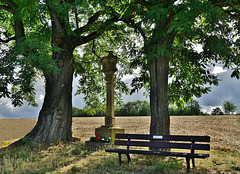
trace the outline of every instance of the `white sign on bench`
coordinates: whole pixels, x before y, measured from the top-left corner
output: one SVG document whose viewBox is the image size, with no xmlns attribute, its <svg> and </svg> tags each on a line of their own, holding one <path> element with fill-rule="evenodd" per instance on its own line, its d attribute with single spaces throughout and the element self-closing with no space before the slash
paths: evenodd
<svg viewBox="0 0 240 174">
<path fill-rule="evenodd" d="M 153 135 L 153 139 L 163 139 L 163 136 Z"/>
</svg>

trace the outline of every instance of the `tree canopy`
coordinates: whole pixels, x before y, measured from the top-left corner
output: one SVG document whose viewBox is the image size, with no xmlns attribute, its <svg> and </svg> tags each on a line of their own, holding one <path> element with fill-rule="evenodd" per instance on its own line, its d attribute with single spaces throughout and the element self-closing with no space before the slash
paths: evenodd
<svg viewBox="0 0 240 174">
<path fill-rule="evenodd" d="M 112 8 L 112 2 L 84 1 L 64 1 L 60 0 L 34 1 L 29 1 L 23 0 L 19 1 L 7 0 L 0 0 L 1 20 L 1 70 L 0 97 L 6 97 L 11 98 L 14 105 L 22 105 L 23 99 L 32 105 L 36 105 L 34 85 L 38 76 L 44 76 L 45 80 L 45 96 L 43 105 L 39 115 L 38 123 L 30 133 L 25 138 L 34 142 L 49 143 L 61 141 L 70 141 L 72 138 L 72 132 L 71 128 L 72 120 L 72 81 L 74 72 L 82 74 L 87 72 L 89 66 L 93 66 L 91 60 L 83 59 L 80 60 L 74 51 L 77 47 L 92 41 L 103 34 L 108 31 L 113 31 L 121 27 L 122 23 L 119 21 L 124 21 L 126 17 L 124 12 L 118 14 Z M 119 8 L 116 3 L 115 8 Z"/>
<path fill-rule="evenodd" d="M 229 101 L 225 101 L 223 104 L 225 114 L 232 114 L 236 111 L 237 107 L 238 106 L 236 106 L 232 103 Z"/>
<path fill-rule="evenodd" d="M 132 72 L 133 67 L 140 67 L 140 74 L 132 82 L 132 93 L 142 87 L 146 87 L 150 93 L 151 125 L 150 132 L 154 134 L 170 134 L 169 101 L 180 105 L 182 101 L 189 101 L 194 94 L 197 98 L 203 94 L 209 92 L 210 88 L 205 84 L 218 85 L 218 79 L 207 69 L 211 65 L 220 62 L 226 67 L 233 69 L 232 77 L 239 77 L 239 13 L 240 2 L 236 0 L 207 0 L 203 1 L 195 0 L 131 0 L 127 1 L 71 0 L 67 1 L 57 0 L 36 1 L 32 0 L 0 0 L 0 45 L 1 49 L 0 66 L 0 97 L 10 97 L 14 106 L 21 105 L 25 99 L 30 105 L 36 105 L 34 85 L 38 76 L 45 77 L 45 96 L 43 105 L 39 115 L 38 123 L 34 128 L 25 138 L 35 142 L 49 143 L 61 141 L 70 141 L 72 137 L 71 125 L 72 121 L 72 86 L 73 74 L 80 77 L 78 94 L 82 93 L 86 95 L 85 100 L 88 105 L 101 107 L 98 103 L 104 102 L 104 88 L 99 61 L 109 51 L 113 51 L 119 58 L 119 71 L 116 77 L 117 100 L 123 92 L 128 92 L 127 87 L 121 80 L 124 75 Z M 195 51 L 197 45 L 201 45 L 202 51 Z M 81 46 L 82 55 L 75 50 Z M 168 77 L 172 78 L 171 83 L 168 82 Z"/>
<path fill-rule="evenodd" d="M 220 108 L 218 107 L 217 107 L 213 109 L 211 113 L 211 115 L 224 115 L 224 114 Z"/>
</svg>

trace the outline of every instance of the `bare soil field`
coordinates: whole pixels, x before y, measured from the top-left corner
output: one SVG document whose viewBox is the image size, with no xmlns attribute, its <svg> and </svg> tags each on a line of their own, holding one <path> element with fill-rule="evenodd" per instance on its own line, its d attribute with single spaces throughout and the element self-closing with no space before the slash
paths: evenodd
<svg viewBox="0 0 240 174">
<path fill-rule="evenodd" d="M 225 150 L 236 151 L 240 152 L 240 116 L 171 116 L 171 134 L 196 135 L 207 135 L 211 137 L 211 148 L 218 149 L 225 148 Z M 0 146 L 3 141 L 8 141 L 20 138 L 27 134 L 34 126 L 36 123 L 37 119 L 0 119 Z M 104 117 L 83 117 L 81 118 L 73 118 L 73 123 L 72 127 L 73 131 L 73 137 L 79 138 L 83 141 L 89 140 L 89 137 L 94 135 L 95 128 L 99 127 L 104 124 Z M 150 125 L 150 117 L 116 117 L 116 126 L 124 128 L 126 133 L 138 133 L 142 134 L 144 133 L 148 134 Z"/>
<path fill-rule="evenodd" d="M 36 123 L 37 119 L 0 119 L 0 148 L 3 141 L 10 141 L 21 138 L 25 135 L 33 128 Z"/>
<path fill-rule="evenodd" d="M 203 136 L 206 135 L 211 137 L 211 149 L 219 149 L 223 148 L 227 151 L 236 151 L 240 152 L 240 126 L 239 119 L 240 121 L 240 116 L 171 116 L 171 126 L 170 130 L 171 134 L 180 135 L 199 135 Z M 88 118 L 73 118 L 73 136 L 79 138 L 83 141 L 89 140 L 89 136 L 93 136 L 94 134 L 95 128 L 99 127 L 104 124 L 104 117 L 96 118 L 86 117 Z M 150 126 L 150 117 L 116 117 L 116 126 L 124 128 L 126 133 L 132 133 L 149 134 Z"/>
<path fill-rule="evenodd" d="M 207 135 L 211 137 L 211 149 L 209 158 L 202 160 L 196 160 L 197 169 L 194 169 L 192 173 L 236 173 L 236 174 L 240 173 L 240 116 L 171 116 L 171 134 L 196 135 Z M 73 142 L 72 146 L 66 146 L 65 152 L 63 149 L 64 145 L 53 147 L 46 151 L 34 154 L 28 158 L 24 157 L 33 154 L 32 149 L 29 149 L 30 152 L 25 152 L 16 153 L 16 159 L 8 155 L 3 155 L 4 161 L 5 162 L 2 168 L 2 171 L 6 171 L 18 173 L 17 171 L 32 171 L 32 166 L 35 166 L 36 171 L 52 171 L 56 170 L 61 173 L 71 173 L 75 170 L 84 173 L 102 173 L 103 168 L 108 173 L 108 168 L 109 168 L 116 173 L 115 170 L 119 171 L 119 173 L 125 173 L 125 171 L 132 171 L 134 167 L 141 172 L 145 171 L 145 166 L 149 159 L 136 156 L 133 157 L 134 165 L 122 167 L 116 167 L 118 162 L 117 155 L 109 154 L 102 151 L 98 154 L 93 153 L 93 155 L 85 156 L 83 155 L 90 152 L 87 152 L 78 148 L 82 147 Z M 0 119 L 0 146 L 3 141 L 12 141 L 22 137 L 32 129 L 36 123 L 37 119 Z M 90 139 L 88 137 L 94 135 L 95 128 L 99 127 L 104 124 L 104 117 L 87 117 L 83 118 L 73 118 L 73 136 L 80 139 L 83 142 Z M 135 133 L 148 134 L 150 125 L 150 117 L 116 117 L 116 126 L 124 128 L 126 133 Z M 181 166 L 177 173 L 184 173 L 186 169 Z M 21 158 L 18 165 L 23 166 L 24 170 L 16 166 L 15 162 Z M 149 162 L 147 169 L 155 171 L 158 168 L 152 168 Z M 30 161 L 38 155 L 39 160 L 33 161 L 29 165 L 29 159 Z M 83 157 L 79 157 L 78 153 L 82 153 Z M 69 149 L 72 149 L 70 154 L 68 153 Z M 150 158 L 150 162 L 156 162 Z M 67 154 L 68 159 L 63 155 Z M 42 162 L 48 159 L 46 163 Z M 182 166 L 185 166 L 184 161 Z M 8 142 L 2 144 L 8 144 Z"/>
</svg>

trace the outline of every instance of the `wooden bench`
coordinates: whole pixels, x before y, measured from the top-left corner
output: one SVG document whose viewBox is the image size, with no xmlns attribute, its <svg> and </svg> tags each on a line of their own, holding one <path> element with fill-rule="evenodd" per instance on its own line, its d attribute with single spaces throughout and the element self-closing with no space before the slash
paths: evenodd
<svg viewBox="0 0 240 174">
<path fill-rule="evenodd" d="M 159 135 L 137 134 L 116 134 L 115 145 L 124 146 L 128 146 L 125 148 L 109 148 L 104 150 L 107 152 L 113 152 L 118 153 L 119 157 L 119 166 L 122 162 L 121 155 L 125 153 L 128 159 L 128 163 L 130 163 L 131 159 L 129 154 L 137 154 L 152 155 L 167 156 L 182 157 L 186 158 L 187 168 L 187 172 L 190 172 L 190 159 L 192 159 L 193 168 L 195 167 L 195 163 L 194 158 L 206 158 L 211 155 L 204 153 L 195 153 L 195 150 L 199 150 L 210 151 L 210 136 L 194 136 L 172 135 Z M 164 149 L 163 151 L 157 150 L 135 149 L 130 148 L 130 146 L 155 148 Z M 191 152 L 175 152 L 170 150 L 172 149 L 182 149 L 180 150 L 187 149 Z M 203 143 L 200 144 L 199 142 L 205 142 Z"/>
</svg>

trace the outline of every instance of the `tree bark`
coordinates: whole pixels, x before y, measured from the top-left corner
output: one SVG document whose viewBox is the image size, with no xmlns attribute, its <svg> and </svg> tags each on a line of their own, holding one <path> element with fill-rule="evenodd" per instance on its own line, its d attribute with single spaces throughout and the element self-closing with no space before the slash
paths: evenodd
<svg viewBox="0 0 240 174">
<path fill-rule="evenodd" d="M 73 50 L 68 51 L 64 50 L 59 53 L 54 53 L 53 58 L 57 62 L 58 72 L 49 76 L 47 74 L 46 81 L 46 92 L 43 105 L 39 115 L 38 121 L 36 125 L 31 132 L 24 137 L 29 141 L 36 143 L 40 142 L 41 144 L 45 144 L 56 143 L 60 141 L 68 142 L 72 140 L 72 91 L 73 69 Z"/>
<path fill-rule="evenodd" d="M 38 121 L 36 125 L 31 132 L 27 134 L 23 140 L 29 141 L 35 143 L 48 144 L 53 143 L 57 143 L 60 141 L 67 142 L 72 140 L 72 85 L 74 69 L 73 66 L 74 63 L 73 54 L 74 47 L 71 38 L 66 31 L 65 23 L 62 18 L 59 17 L 53 8 L 49 7 L 49 9 L 52 21 L 52 37 L 51 41 L 53 46 L 56 46 L 61 49 L 58 53 L 53 51 L 52 57 L 56 64 L 54 65 L 59 69 L 55 72 L 43 72 L 46 80 L 45 95 L 43 106 L 39 114 Z"/>
<path fill-rule="evenodd" d="M 151 117 L 150 132 L 151 134 L 160 135 L 169 135 L 170 133 L 170 120 L 168 106 L 169 105 L 168 100 L 168 85 L 169 65 L 172 54 L 171 46 L 172 46 L 175 37 L 175 33 L 170 33 L 164 38 L 164 37 L 160 38 L 157 42 L 157 44 L 152 41 L 153 42 L 149 44 L 157 46 L 156 45 L 161 48 L 165 51 L 160 53 L 156 50 L 159 48 L 154 48 L 157 53 L 158 56 L 150 60 L 150 99 Z M 156 31 L 156 32 L 160 33 L 159 30 L 166 30 L 167 32 L 169 25 L 170 21 L 168 21 L 169 23 L 163 24 L 161 28 L 160 26 Z"/>
<path fill-rule="evenodd" d="M 150 86 L 150 98 L 151 116 L 150 134 L 166 135 L 170 134 L 170 121 L 168 107 L 168 81 L 169 63 L 169 59 L 164 56 L 160 56 L 151 60 L 150 61 L 150 81 L 151 79 Z"/>
</svg>

